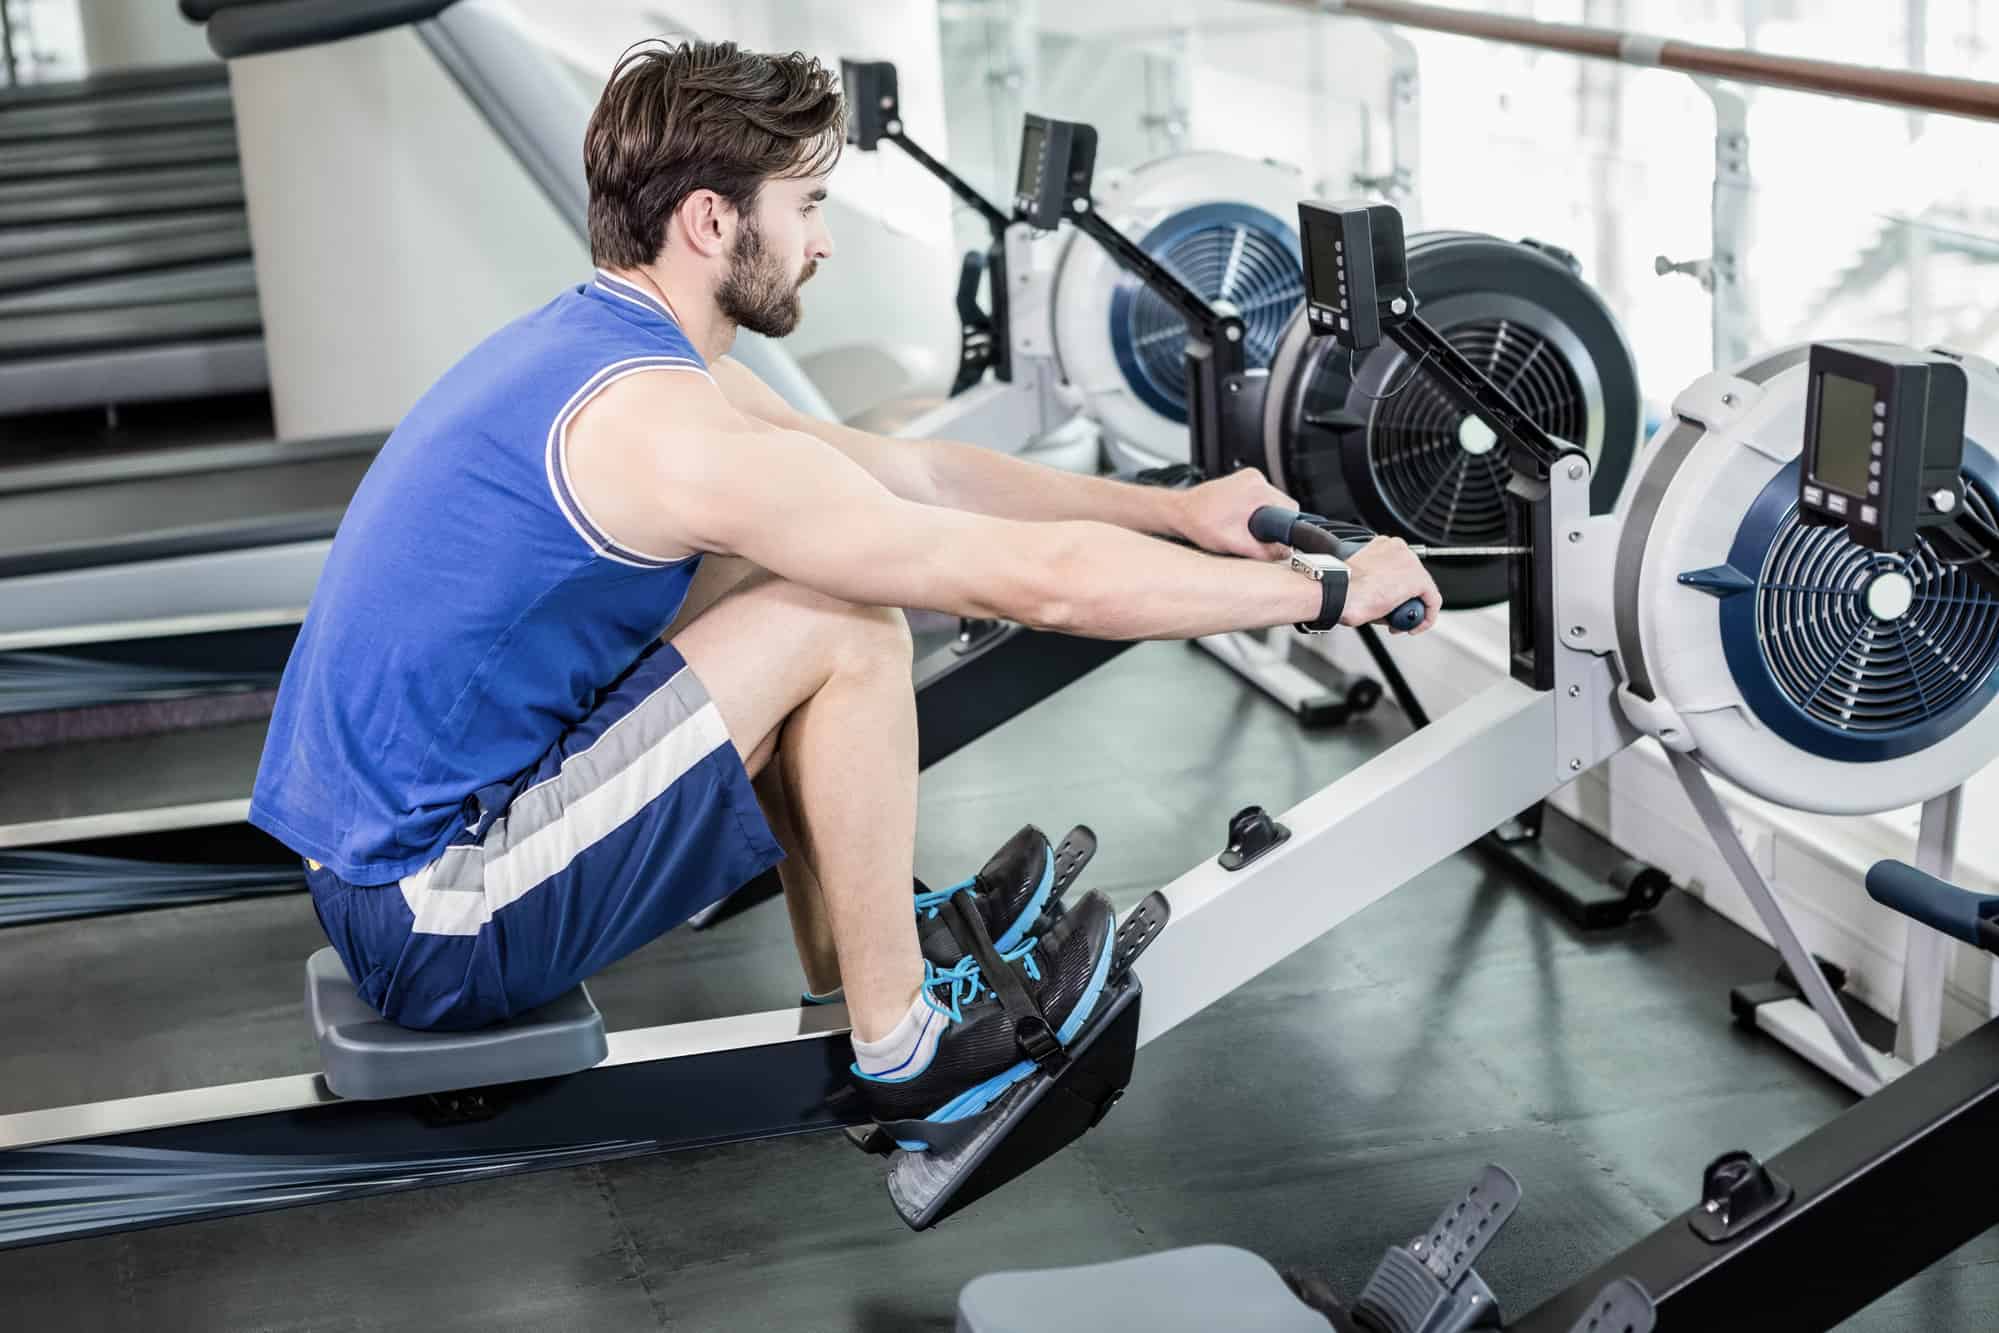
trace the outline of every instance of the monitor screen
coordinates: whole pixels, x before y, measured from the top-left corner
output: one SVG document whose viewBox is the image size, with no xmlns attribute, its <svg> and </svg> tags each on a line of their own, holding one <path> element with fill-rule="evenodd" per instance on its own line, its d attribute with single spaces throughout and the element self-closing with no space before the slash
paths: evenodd
<svg viewBox="0 0 1999 1333">
<path fill-rule="evenodd" d="M 1335 245 L 1341 236 L 1341 228 L 1329 222 L 1314 222 L 1306 225 L 1304 251 L 1307 296 L 1309 300 L 1343 310 L 1347 303 L 1338 290 L 1338 274 L 1340 270 Z"/>
<path fill-rule="evenodd" d="M 1024 127 L 1020 163 L 1019 176 L 1016 187 L 1016 194 L 1034 199 L 1039 203 L 1041 166 L 1047 134 L 1044 126 L 1030 123 Z"/>
<path fill-rule="evenodd" d="M 1854 496 L 1867 495 L 1877 395 L 1873 385 L 1828 372 L 1821 374 L 1817 418 L 1817 435 L 1814 450 L 1814 480 L 1828 489 Z"/>
</svg>

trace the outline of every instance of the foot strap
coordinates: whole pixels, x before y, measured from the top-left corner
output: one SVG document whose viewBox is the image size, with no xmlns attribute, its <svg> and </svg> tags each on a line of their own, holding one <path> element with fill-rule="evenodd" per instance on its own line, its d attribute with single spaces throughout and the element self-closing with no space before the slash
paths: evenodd
<svg viewBox="0 0 1999 1333">
<path fill-rule="evenodd" d="M 1059 1073 L 1067 1059 L 1046 1016 L 1013 969 L 994 946 L 980 910 L 967 895 L 955 895 L 943 905 L 950 928 L 959 946 L 977 961 L 987 985 L 991 987 L 1015 1025 L 1016 1040 L 1023 1053 L 1048 1074 Z"/>
</svg>

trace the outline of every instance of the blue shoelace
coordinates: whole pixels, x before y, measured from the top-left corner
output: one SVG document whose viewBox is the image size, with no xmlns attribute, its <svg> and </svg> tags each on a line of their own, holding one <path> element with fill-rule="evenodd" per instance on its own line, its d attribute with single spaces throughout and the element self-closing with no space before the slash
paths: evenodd
<svg viewBox="0 0 1999 1333">
<path fill-rule="evenodd" d="M 963 1005 L 973 1002 L 992 989 L 984 977 L 976 959 L 968 954 L 950 968 L 940 968 L 926 959 L 924 979 L 919 990 L 927 1005 L 953 1022 L 963 1021 Z M 1032 952 L 1038 940 L 1031 936 L 1010 952 L 1000 955 L 1007 962 L 1024 961 L 1024 969 L 1030 980 L 1040 981 L 1041 974 Z"/>
<path fill-rule="evenodd" d="M 977 882 L 974 876 L 945 889 L 916 895 L 914 899 L 915 907 L 919 915 L 925 919 L 934 919 L 939 913 L 943 905 L 957 893 L 973 888 Z"/>
</svg>

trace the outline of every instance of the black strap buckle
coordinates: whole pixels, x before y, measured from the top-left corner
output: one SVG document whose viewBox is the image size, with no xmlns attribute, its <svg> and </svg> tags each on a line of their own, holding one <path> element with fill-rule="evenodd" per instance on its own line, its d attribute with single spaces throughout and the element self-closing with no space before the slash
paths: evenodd
<svg viewBox="0 0 1999 1333">
<path fill-rule="evenodd" d="M 1045 1020 L 1037 1015 L 1023 1015 L 1016 1020 L 1016 1039 L 1020 1050 L 1047 1074 L 1059 1074 L 1068 1062 L 1065 1049 Z"/>
</svg>

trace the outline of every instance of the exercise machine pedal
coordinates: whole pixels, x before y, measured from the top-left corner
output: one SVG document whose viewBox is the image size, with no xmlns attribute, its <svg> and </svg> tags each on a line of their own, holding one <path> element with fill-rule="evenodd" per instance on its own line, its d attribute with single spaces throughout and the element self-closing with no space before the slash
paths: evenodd
<svg viewBox="0 0 1999 1333">
<path fill-rule="evenodd" d="M 1077 825 L 1070 830 L 1054 848 L 1054 878 L 1050 899 L 1059 899 L 1075 882 L 1096 854 L 1099 844 L 1093 830 L 1083 825 Z"/>
<path fill-rule="evenodd" d="M 1024 934 L 1034 936 L 1044 934 L 1058 922 L 1064 913 L 1063 898 L 1096 854 L 1098 843 L 1095 833 L 1086 826 L 1079 825 L 1072 828 L 1053 849 L 1054 873 L 1046 904 Z"/>
<path fill-rule="evenodd" d="M 1502 1327 L 1497 1299 L 1473 1266 L 1517 1208 L 1522 1192 L 1517 1180 L 1498 1165 L 1488 1165 L 1479 1181 L 1445 1211 L 1423 1237 L 1388 1250 L 1353 1307 L 1356 1322 L 1378 1333 L 1458 1333 L 1462 1330 Z"/>
<path fill-rule="evenodd" d="M 1496 1296 L 1473 1267 L 1520 1205 L 1522 1191 L 1516 1179 L 1501 1167 L 1489 1164 L 1477 1183 L 1447 1209 L 1425 1235 L 1403 1246 L 1390 1248 L 1349 1313 L 1333 1305 L 1335 1327 L 1346 1333 L 1457 1333 L 1506 1327 Z M 1607 1283 L 1569 1333 L 1652 1333 L 1657 1319 L 1654 1301 L 1639 1283 L 1622 1276 Z"/>
<path fill-rule="evenodd" d="M 1170 911 L 1165 897 L 1155 892 L 1130 912 L 1117 930 L 1109 973 L 1096 1015 L 1065 1045 L 1054 1042 L 1045 1021 L 1034 1030 L 1049 1040 L 1026 1052 L 1040 1067 L 984 1113 L 947 1126 L 917 1120 L 853 1127 L 846 1132 L 856 1147 L 888 1157 L 887 1190 L 897 1213 L 912 1230 L 925 1230 L 1039 1164 L 1101 1122 L 1129 1084 L 1135 1058 L 1142 988 L 1132 966 L 1165 926 Z M 907 1150 L 897 1145 L 918 1140 L 928 1145 L 924 1150 Z"/>
</svg>

